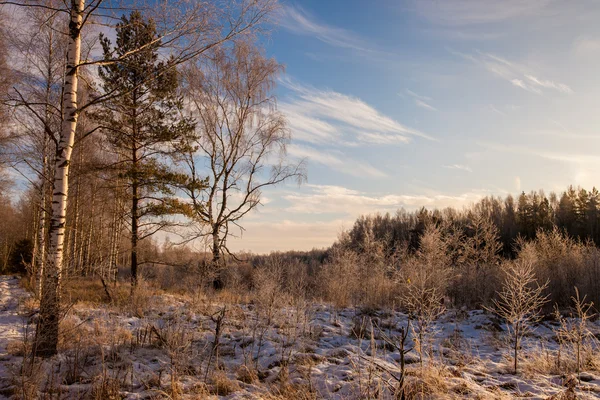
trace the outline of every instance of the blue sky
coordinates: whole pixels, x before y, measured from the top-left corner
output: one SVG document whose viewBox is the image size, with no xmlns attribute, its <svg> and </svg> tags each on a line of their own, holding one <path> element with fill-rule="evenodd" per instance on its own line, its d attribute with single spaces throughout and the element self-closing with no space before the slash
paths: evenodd
<svg viewBox="0 0 600 400">
<path fill-rule="evenodd" d="M 600 91 L 600 2 L 585 1 L 519 0 L 495 1 L 491 0 L 329 1 L 284 2 L 278 26 L 267 42 L 267 52 L 287 67 L 278 89 L 279 108 L 287 114 L 293 138 L 288 155 L 308 159 L 308 183 L 301 186 L 290 183 L 265 192 L 265 206 L 247 218 L 242 238 L 230 242 L 232 249 L 261 252 L 329 246 L 360 214 L 426 207 L 461 207 L 487 195 L 503 195 L 533 190 L 561 191 L 571 184 L 592 188 L 599 177 L 600 113 L 597 108 Z"/>
</svg>

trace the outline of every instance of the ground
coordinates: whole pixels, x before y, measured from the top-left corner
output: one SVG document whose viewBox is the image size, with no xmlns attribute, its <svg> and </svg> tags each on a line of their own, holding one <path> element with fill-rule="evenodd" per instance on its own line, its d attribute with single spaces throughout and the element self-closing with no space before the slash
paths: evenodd
<svg viewBox="0 0 600 400">
<path fill-rule="evenodd" d="M 354 308 L 337 309 L 328 305 L 265 297 L 243 305 L 210 300 L 206 295 L 189 296 L 147 292 L 136 301 L 119 306 L 78 302 L 70 308 L 62 324 L 61 352 L 54 360 L 23 362 L 36 316 L 24 300 L 27 295 L 14 277 L 1 277 L 0 282 L 0 397 L 39 398 L 41 392 L 55 394 L 50 398 L 135 399 L 149 398 L 298 399 L 319 399 L 392 398 L 400 376 L 399 352 L 385 338 L 395 338 L 407 323 L 407 315 L 396 311 L 367 311 Z M 450 310 L 429 328 L 423 346 L 427 353 L 421 365 L 413 337 L 408 338 L 406 386 L 411 398 L 536 399 L 566 399 L 567 384 L 575 382 L 574 393 L 581 399 L 600 398 L 600 377 L 596 336 L 600 331 L 597 321 L 590 325 L 590 336 L 583 353 L 584 366 L 580 384 L 573 376 L 573 353 L 567 344 L 559 348 L 554 331 L 556 324 L 550 320 L 536 325 L 523 344 L 520 373 L 513 375 L 504 326 L 486 312 Z"/>
<path fill-rule="evenodd" d="M 19 302 L 26 296 L 26 292 L 19 287 L 19 278 L 11 276 L 0 276 L 0 399 L 6 398 L 2 395 L 2 391 L 9 383 L 10 372 L 8 368 L 11 359 L 7 349 L 10 342 L 20 340 L 23 334 L 23 330 L 25 325 L 25 319 L 19 313 Z"/>
</svg>

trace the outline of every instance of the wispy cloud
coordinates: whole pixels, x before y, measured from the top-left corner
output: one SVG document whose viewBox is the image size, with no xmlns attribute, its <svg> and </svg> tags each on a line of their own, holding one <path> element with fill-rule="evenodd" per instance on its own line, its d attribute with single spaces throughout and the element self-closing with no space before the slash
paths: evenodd
<svg viewBox="0 0 600 400">
<path fill-rule="evenodd" d="M 535 156 L 549 160 L 581 165 L 582 164 L 591 164 L 600 166 L 600 156 L 591 154 L 579 153 L 573 153 L 549 151 L 536 149 L 523 146 L 513 145 L 508 145 L 496 143 L 484 142 L 478 142 L 479 145 L 485 148 L 492 150 L 524 155 Z"/>
<path fill-rule="evenodd" d="M 454 164 L 450 165 L 445 165 L 444 168 L 449 169 L 461 170 L 469 172 L 472 172 L 472 170 L 469 166 L 458 164 Z"/>
<path fill-rule="evenodd" d="M 596 37 L 586 36 L 581 36 L 576 38 L 573 44 L 573 49 L 577 55 L 584 56 L 589 56 L 595 54 L 600 53 L 600 38 Z"/>
<path fill-rule="evenodd" d="M 371 52 L 367 42 L 358 35 L 348 30 L 318 22 L 316 18 L 300 7 L 297 6 L 285 5 L 282 10 L 280 24 L 286 29 L 300 35 L 312 36 L 323 42 L 333 46 L 367 52 Z"/>
<path fill-rule="evenodd" d="M 288 118 L 290 128 L 294 137 L 299 140 L 312 143 L 326 143 L 340 145 L 377 144 L 399 144 L 409 142 L 411 137 L 417 136 L 431 140 L 435 140 L 431 136 L 412 128 L 408 127 L 381 113 L 361 99 L 329 90 L 322 90 L 302 85 L 287 78 L 281 80 L 282 85 L 291 90 L 291 97 L 286 101 L 280 102 L 280 108 Z"/>
<path fill-rule="evenodd" d="M 508 60 L 495 54 L 480 52 L 469 54 L 458 52 L 448 49 L 451 53 L 482 67 L 491 73 L 509 82 L 514 86 L 532 93 L 538 94 L 542 94 L 546 88 L 565 94 L 573 94 L 572 88 L 566 84 L 546 79 L 540 78 L 533 73 L 529 67 Z"/>
<path fill-rule="evenodd" d="M 409 95 L 415 98 L 426 101 L 430 101 L 433 99 L 430 97 L 424 96 L 416 93 L 408 89 L 406 89 L 405 92 Z"/>
<path fill-rule="evenodd" d="M 519 17 L 533 15 L 539 12 L 549 4 L 551 0 L 505 0 L 501 1 L 493 0 L 455 0 L 449 1 L 427 0 L 413 0 L 415 10 L 421 15 L 437 23 L 448 26 L 455 26 L 493 23 Z"/>
<path fill-rule="evenodd" d="M 560 92 L 565 93 L 572 93 L 573 91 L 568 85 L 560 83 L 556 83 L 552 81 L 540 79 L 536 77 L 529 74 L 525 74 L 525 77 L 531 82 L 536 85 L 541 87 L 554 89 Z"/>
<path fill-rule="evenodd" d="M 457 195 L 451 195 L 439 193 L 428 195 L 414 195 L 380 194 L 368 193 L 333 185 L 308 185 L 308 193 L 296 193 L 287 195 L 283 198 L 291 204 L 285 209 L 290 212 L 308 214 L 337 213 L 354 217 L 366 213 L 394 211 L 403 208 L 411 210 L 424 206 L 431 208 L 460 207 L 475 202 L 489 194 L 487 191 L 472 191 Z"/>
<path fill-rule="evenodd" d="M 489 107 L 492 111 L 502 116 L 506 116 L 506 113 L 500 110 L 495 106 L 492 104 L 490 104 Z"/>
<path fill-rule="evenodd" d="M 437 108 L 434 107 L 424 101 L 419 99 L 415 99 L 415 104 L 419 107 L 433 111 L 437 111 Z"/>
<path fill-rule="evenodd" d="M 405 92 L 414 99 L 414 101 L 415 105 L 421 108 L 422 108 L 433 111 L 437 111 L 437 108 L 428 103 L 433 100 L 432 98 L 425 96 L 420 95 L 406 88 Z"/>
<path fill-rule="evenodd" d="M 367 163 L 351 159 L 338 151 L 334 152 L 319 150 L 313 147 L 306 146 L 295 144 L 291 144 L 287 149 L 289 155 L 299 158 L 305 158 L 309 160 L 326 166 L 343 173 L 356 177 L 383 178 L 387 176 L 387 174 Z"/>
</svg>

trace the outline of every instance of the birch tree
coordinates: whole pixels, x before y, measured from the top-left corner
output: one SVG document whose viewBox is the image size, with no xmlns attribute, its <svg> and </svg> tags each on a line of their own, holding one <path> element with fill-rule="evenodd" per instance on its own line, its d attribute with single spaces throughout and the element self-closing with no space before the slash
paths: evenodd
<svg viewBox="0 0 600 400">
<path fill-rule="evenodd" d="M 7 162 L 6 157 L 6 148 L 8 144 L 9 135 L 8 134 L 8 120 L 9 110 L 6 104 L 8 93 L 13 75 L 13 72 L 9 65 L 9 61 L 7 56 L 8 52 L 8 35 L 6 31 L 7 28 L 2 21 L 6 21 L 6 14 L 0 10 L 0 172 L 1 174 Z M 0 183 L 2 183 L 2 177 L 0 174 Z"/>
<path fill-rule="evenodd" d="M 10 84 L 12 72 L 8 64 L 7 53 L 7 35 L 5 26 L 0 25 L 0 99 L 4 100 L 5 96 L 7 95 Z M 8 111 L 5 106 L 3 100 L 0 104 L 0 129 L 4 128 Z M 6 16 L 0 11 L 0 19 L 5 20 Z M 0 139 L 4 136 L 4 132 L 0 132 Z"/>
<path fill-rule="evenodd" d="M 284 117 L 276 108 L 273 92 L 277 76 L 282 72 L 282 66 L 273 59 L 267 58 L 251 39 L 237 41 L 231 47 L 215 49 L 208 58 L 201 60 L 187 69 L 188 96 L 193 115 L 197 121 L 197 135 L 191 146 L 195 151 L 189 152 L 186 161 L 189 168 L 191 181 L 186 191 L 194 207 L 194 218 L 198 228 L 193 238 L 208 238 L 211 244 L 213 269 L 218 269 L 221 265 L 223 254 L 231 254 L 227 246 L 227 240 L 233 233 L 231 229 L 237 227 L 243 230 L 241 219 L 261 204 L 262 190 L 292 178 L 302 179 L 304 175 L 302 163 L 292 163 L 286 159 L 286 145 L 291 137 Z"/>
<path fill-rule="evenodd" d="M 31 176 L 30 183 L 37 193 L 36 224 L 37 234 L 33 236 L 34 248 L 34 256 L 32 262 L 32 267 L 35 280 L 36 296 L 40 294 L 45 261 L 47 228 L 49 214 L 51 187 L 51 156 L 55 151 L 61 119 L 60 98 L 65 65 L 65 44 L 58 32 L 64 25 L 64 16 L 46 8 L 28 8 L 23 14 L 20 21 L 15 21 L 19 28 L 13 28 L 10 44 L 17 58 L 24 64 L 20 72 L 20 78 L 10 94 L 9 103 L 15 110 L 14 115 L 15 129 L 19 131 L 19 139 L 14 141 L 12 154 L 13 166 L 24 176 Z M 47 0 L 48 5 L 57 4 L 57 0 Z"/>
<path fill-rule="evenodd" d="M 62 30 L 66 44 L 66 65 L 62 87 L 62 121 L 58 136 L 52 179 L 53 189 L 46 268 L 44 273 L 40 306 L 40 320 L 36 352 L 42 356 L 53 356 L 57 351 L 60 310 L 61 274 L 63 266 L 66 216 L 69 184 L 69 170 L 79 115 L 88 108 L 124 94 L 115 92 L 102 93 L 84 104 L 78 101 L 79 78 L 82 69 L 90 66 L 124 62 L 140 53 L 147 45 L 141 46 L 127 53 L 109 60 L 82 59 L 82 34 L 85 27 L 96 20 L 101 20 L 106 25 L 111 23 L 110 16 L 122 12 L 123 8 L 103 0 L 67 0 L 54 5 L 45 0 L 0 0 L 0 5 L 12 5 L 45 9 L 68 16 L 68 23 Z M 252 29 L 267 18 L 276 5 L 275 0 L 249 0 L 233 3 L 228 7 L 218 7 L 210 3 L 172 0 L 151 4 L 143 9 L 149 13 L 153 13 L 160 28 L 156 40 L 165 52 L 173 54 L 173 67 L 191 59 L 220 44 Z"/>
</svg>

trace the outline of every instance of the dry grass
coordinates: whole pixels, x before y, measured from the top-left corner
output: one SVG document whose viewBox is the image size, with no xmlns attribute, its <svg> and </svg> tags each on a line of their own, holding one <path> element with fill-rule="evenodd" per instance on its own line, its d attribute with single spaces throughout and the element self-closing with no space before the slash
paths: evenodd
<svg viewBox="0 0 600 400">
<path fill-rule="evenodd" d="M 217 371 L 212 374 L 211 381 L 212 385 L 213 393 L 219 396 L 227 396 L 241 389 L 240 388 L 239 384 L 235 381 L 231 379 L 222 371 Z"/>
<path fill-rule="evenodd" d="M 120 393 L 121 387 L 121 383 L 116 379 L 110 377 L 104 374 L 94 381 L 91 391 L 91 398 L 94 400 L 120 400 L 124 397 Z"/>
<path fill-rule="evenodd" d="M 244 383 L 249 384 L 253 384 L 258 382 L 259 380 L 257 372 L 252 367 L 248 367 L 244 365 L 243 365 L 238 368 L 237 373 L 236 375 L 238 380 Z"/>
<path fill-rule="evenodd" d="M 442 395 L 449 397 L 448 392 L 449 394 L 450 389 L 447 382 L 448 375 L 444 367 L 430 364 L 423 368 L 419 368 L 408 373 L 405 385 L 405 395 L 407 399 L 416 399 L 433 398 Z"/>
<path fill-rule="evenodd" d="M 100 279 L 95 277 L 79 277 L 77 278 L 72 278 L 66 281 L 63 288 L 63 294 L 66 304 L 89 304 L 93 305 L 104 304 L 111 304 L 121 310 L 141 318 L 152 308 L 152 298 L 159 292 L 149 282 L 143 279 L 139 279 L 135 290 L 132 295 L 130 282 L 107 283 L 107 288 L 104 287 Z"/>
<path fill-rule="evenodd" d="M 63 287 L 63 297 L 67 304 L 76 304 L 80 303 L 97 304 L 109 304 L 110 301 L 99 278 L 91 277 L 73 277 L 66 280 Z M 109 284 L 110 291 L 115 300 L 128 298 L 130 291 L 130 285 L 118 282 L 117 285 Z"/>
</svg>

